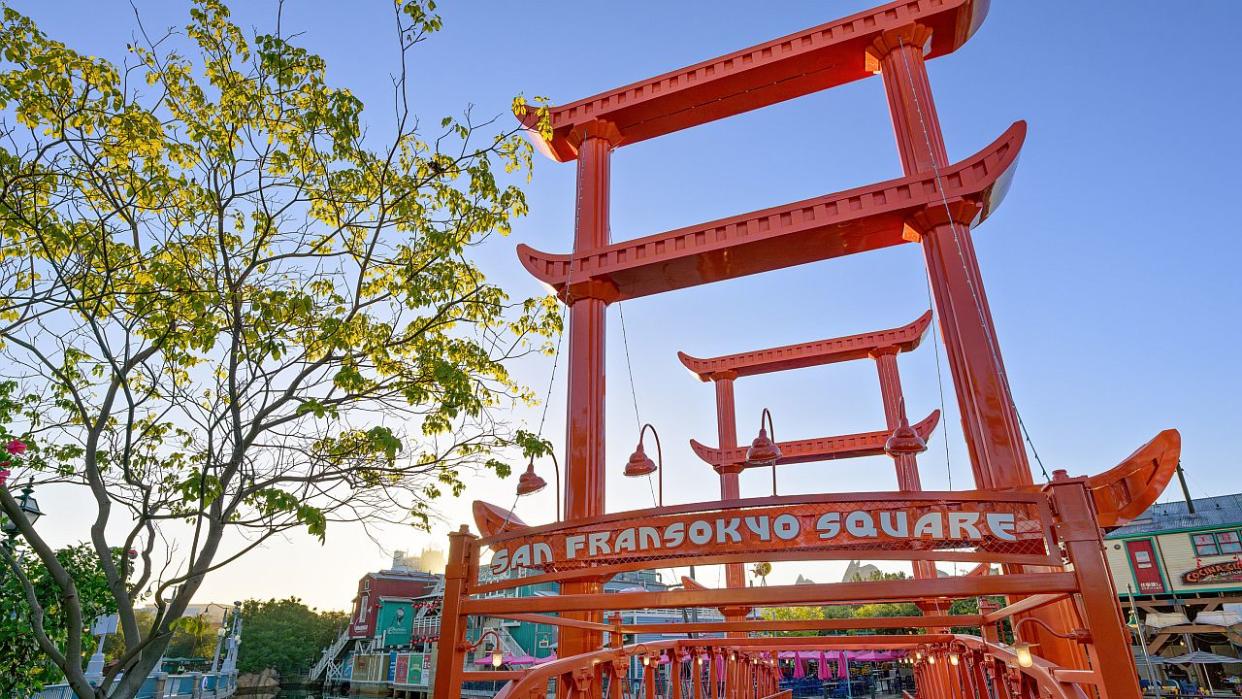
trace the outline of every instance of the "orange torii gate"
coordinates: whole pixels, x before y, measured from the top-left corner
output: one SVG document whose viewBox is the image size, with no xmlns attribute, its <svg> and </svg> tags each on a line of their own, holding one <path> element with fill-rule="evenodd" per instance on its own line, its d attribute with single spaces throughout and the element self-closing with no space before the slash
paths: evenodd
<svg viewBox="0 0 1242 699">
<path fill-rule="evenodd" d="M 949 162 L 924 63 L 960 48 L 983 23 L 985 0 L 901 0 L 569 104 L 520 114 L 539 150 L 559 162 L 578 161 L 573 252 L 553 255 L 519 245 L 519 259 L 531 274 L 553 287 L 569 309 L 568 406 L 564 521 L 530 527 L 499 506 L 475 503 L 479 539 L 464 529 L 452 535 L 435 678 L 436 699 L 457 699 L 462 681 L 511 679 L 501 696 L 541 697 L 552 678 L 562 695 L 619 697 L 629 657 L 664 655 L 673 671 L 646 669 L 644 690 L 652 698 L 658 673 L 679 692 L 688 673 L 692 697 L 757 697 L 775 694 L 774 648 L 867 647 L 868 637 L 762 639 L 741 637 L 620 646 L 623 634 L 644 632 L 643 626 L 604 620 L 604 611 L 658 607 L 742 607 L 905 601 L 919 603 L 924 615 L 899 620 L 900 628 L 925 631 L 885 640 L 913 652 L 919 697 L 1139 697 L 1134 663 L 1104 556 L 1100 528 L 1124 523 L 1152 503 L 1172 476 L 1180 444 L 1176 431 L 1164 431 L 1114 469 L 1088 478 L 1071 478 L 1062 470 L 1044 487 L 1033 483 L 972 239 L 972 230 L 996 211 L 1011 181 L 1027 127 L 1019 121 L 975 156 Z M 605 513 L 604 404 L 605 309 L 609 303 L 904 244 L 922 246 L 977 489 L 965 491 L 820 494 L 715 500 L 617 513 Z M 904 174 L 884 182 L 616 243 L 609 236 L 610 155 L 617 148 L 879 74 L 885 87 Z M 1002 565 L 1003 575 L 602 595 L 601 582 L 622 571 L 674 566 L 847 558 L 912 561 L 917 567 L 939 560 Z M 466 621 L 473 616 L 535 621 L 559 626 L 559 660 L 524 672 L 466 672 Z M 715 631 L 739 634 L 788 630 L 787 623 L 734 618 L 720 624 L 685 623 L 670 633 Z M 852 437 L 876 454 L 904 425 L 891 406 L 880 359 L 888 429 Z M 950 602 L 982 595 L 1007 595 L 1008 606 L 957 617 L 943 614 Z M 881 629 L 893 620 L 856 619 L 816 621 L 802 630 Z M 495 594 L 541 581 L 561 584 L 559 596 L 504 598 Z M 849 451 L 830 439 L 827 445 L 787 443 L 781 458 Z M 715 452 L 699 450 L 714 466 L 738 460 L 735 435 Z M 1011 619 L 1019 644 L 1001 644 L 996 624 Z M 518 492 L 532 492 L 544 484 L 531 466 Z M 939 633 L 954 626 L 977 627 L 978 636 Z M 936 415 L 911 429 L 929 433 Z"/>
<path fill-rule="evenodd" d="M 917 465 L 917 455 L 926 449 L 926 441 L 938 422 L 939 412 L 934 412 L 912 428 L 908 425 L 896 354 L 917 348 L 930 325 L 932 314 L 930 310 L 911 323 L 898 328 L 703 359 L 679 352 L 679 359 L 688 370 L 702 381 L 711 381 L 715 387 L 719 448 L 711 448 L 691 439 L 692 450 L 719 474 L 721 498 L 727 500 L 740 498 L 738 479 L 742 470 L 759 465 L 748 460 L 748 450 L 738 448 L 733 384 L 738 378 L 869 358 L 876 362 L 887 427 L 883 430 L 859 434 L 776 443 L 774 447 L 782 464 L 888 454 L 894 459 L 899 491 L 922 491 Z M 731 563 L 726 569 L 727 587 L 744 587 L 744 566 Z M 915 578 L 936 577 L 934 563 L 916 562 L 914 566 Z M 776 490 L 775 460 L 773 462 L 773 495 Z"/>
</svg>

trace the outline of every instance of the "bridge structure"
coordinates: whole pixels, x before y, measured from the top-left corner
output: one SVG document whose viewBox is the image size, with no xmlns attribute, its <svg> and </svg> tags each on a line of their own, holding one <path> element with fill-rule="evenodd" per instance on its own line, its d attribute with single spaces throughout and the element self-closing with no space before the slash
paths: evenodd
<svg viewBox="0 0 1242 699">
<path fill-rule="evenodd" d="M 625 677 L 640 657 L 645 697 L 760 698 L 779 694 L 779 653 L 793 651 L 889 650 L 912 666 L 920 699 L 1067 697 L 1134 699 L 1140 696 L 1130 641 L 1103 552 L 1102 529 L 1122 524 L 1152 504 L 1174 473 L 1181 440 L 1175 429 L 1162 432 L 1114 468 L 1083 478 L 1057 470 L 1046 484 L 1034 483 L 973 244 L 974 231 L 1000 206 L 1014 174 L 1027 126 L 1016 122 L 981 152 L 950 162 L 925 64 L 962 47 L 981 25 L 988 9 L 984 0 L 901 0 L 572 103 L 518 113 L 539 150 L 558 162 L 577 161 L 574 249 L 561 255 L 518 246 L 519 261 L 568 305 L 568 397 L 563 520 L 530 526 L 497 505 L 475 503 L 477 534 L 466 527 L 451 535 L 434 689 L 436 699 L 456 699 L 464 682 L 505 681 L 499 697 L 543 698 L 552 683 L 559 697 L 619 697 L 635 685 Z M 923 491 L 916 462 L 940 415 L 907 424 L 896 355 L 916 348 L 933 319 L 928 314 L 902 328 L 707 359 L 680 356 L 693 373 L 716 386 L 718 446 L 693 443 L 695 453 L 720 475 L 720 499 L 619 512 L 605 511 L 604 404 L 605 310 L 610 303 L 909 243 L 922 248 L 975 482 L 969 491 Z M 610 156 L 618 148 L 876 75 L 884 84 L 903 174 L 893 180 L 614 243 L 609 228 Z M 732 383 L 740 377 L 870 357 L 877 364 L 886 424 L 874 432 L 781 442 L 763 431 L 748 450 L 737 445 Z M 897 491 L 779 495 L 742 498 L 736 480 L 741 469 L 780 464 L 890 454 L 898 472 Z M 467 670 L 467 622 L 491 618 L 545 623 L 559 628 L 558 660 L 524 670 Z M 915 578 L 745 588 L 741 566 L 752 561 L 849 560 L 910 561 Z M 603 595 L 600 583 L 625 570 L 696 565 L 725 565 L 726 587 Z M 912 601 L 922 613 L 906 617 L 784 621 L 750 618 L 749 608 Z M 720 608 L 725 621 L 626 625 L 610 612 L 656 607 Z M 516 586 L 557 582 L 562 594 L 533 598 L 498 597 Z M 968 576 L 937 577 L 935 561 L 975 563 Z M 685 638 L 626 645 L 627 634 L 685 634 Z M 975 614 L 949 614 L 956 600 L 980 600 Z M 518 492 L 531 492 L 545 483 L 530 467 Z M 651 473 L 641 448 L 626 473 Z M 819 632 L 816 636 L 781 636 L 788 631 Z"/>
</svg>

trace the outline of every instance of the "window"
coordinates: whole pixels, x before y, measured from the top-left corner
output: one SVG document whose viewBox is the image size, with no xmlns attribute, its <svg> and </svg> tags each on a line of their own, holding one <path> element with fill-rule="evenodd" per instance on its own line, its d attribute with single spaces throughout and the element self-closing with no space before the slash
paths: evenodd
<svg viewBox="0 0 1242 699">
<path fill-rule="evenodd" d="M 1211 534 L 1193 534 L 1192 540 L 1196 556 L 1205 556 L 1218 555 L 1219 551 L 1217 546 L 1215 537 Z"/>
<path fill-rule="evenodd" d="M 1242 542 L 1239 538 L 1239 534 L 1236 530 L 1235 531 L 1220 532 L 1215 535 L 1219 550 L 1223 554 L 1237 553 L 1242 552 Z"/>
</svg>

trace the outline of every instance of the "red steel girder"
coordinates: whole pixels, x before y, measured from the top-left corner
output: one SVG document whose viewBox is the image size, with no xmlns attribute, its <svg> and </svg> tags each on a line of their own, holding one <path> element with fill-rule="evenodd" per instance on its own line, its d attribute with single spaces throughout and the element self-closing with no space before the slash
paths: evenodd
<svg viewBox="0 0 1242 699">
<path fill-rule="evenodd" d="M 496 597 L 463 599 L 460 606 L 462 615 L 479 615 L 590 610 L 619 610 L 686 607 L 822 605 L 826 603 L 864 604 L 878 602 L 928 600 L 949 600 L 987 595 L 1022 595 L 1077 592 L 1075 576 L 1072 571 L 975 577 L 950 577 L 924 580 L 910 579 L 883 581 L 825 583 L 782 586 L 648 592 L 585 594 L 566 594 L 544 597 Z"/>
<path fill-rule="evenodd" d="M 532 131 L 531 139 L 546 156 L 562 162 L 576 159 L 581 128 L 598 120 L 615 126 L 621 138 L 615 145 L 626 145 L 721 119 L 868 77 L 866 50 L 883 32 L 917 23 L 932 30 L 926 58 L 948 54 L 964 44 L 986 17 L 988 3 L 984 0 L 900 0 L 869 10 L 570 103 L 551 108 L 552 140 L 546 141 L 533 131 L 538 119 L 533 109 L 518 117 Z"/>
<path fill-rule="evenodd" d="M 777 465 L 784 465 L 847 458 L 884 455 L 886 442 L 893 433 L 886 429 L 872 432 L 783 442 L 777 442 L 782 455 Z M 697 456 L 717 469 L 727 466 L 745 466 L 747 448 L 743 446 L 730 449 L 719 449 L 706 446 L 692 439 L 690 445 Z M 935 410 L 926 418 L 911 427 L 926 441 L 934 430 L 940 417 L 940 410 Z"/>
<path fill-rule="evenodd" d="M 757 375 L 868 358 L 874 350 L 895 347 L 903 353 L 917 348 L 930 325 L 932 314 L 930 310 L 914 321 L 901 327 L 766 349 L 756 350 L 711 358 L 697 358 L 680 351 L 678 356 L 683 365 L 703 381 L 710 381 L 713 375 L 723 373 L 738 377 Z"/>
<path fill-rule="evenodd" d="M 969 158 L 936 172 L 927 172 L 597 248 L 580 255 L 549 254 L 519 244 L 518 257 L 529 272 L 564 296 L 567 282 L 571 298 L 594 297 L 613 302 L 897 245 L 917 238 L 917 233 L 906 224 L 921 211 L 940 212 L 945 201 L 970 200 L 982 205 L 972 225 L 986 218 L 1004 197 L 1026 133 L 1026 122 L 1018 121 L 989 146 Z"/>
</svg>

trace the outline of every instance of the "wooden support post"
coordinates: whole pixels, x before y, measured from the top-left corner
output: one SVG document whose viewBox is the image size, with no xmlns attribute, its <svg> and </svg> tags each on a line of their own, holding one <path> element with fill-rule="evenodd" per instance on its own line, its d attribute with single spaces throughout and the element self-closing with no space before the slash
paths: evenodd
<svg viewBox="0 0 1242 699">
<path fill-rule="evenodd" d="M 606 300 L 588 295 L 577 295 L 569 288 L 565 300 L 569 304 L 568 393 L 566 440 L 565 518 L 569 521 L 603 515 L 605 504 L 605 356 Z M 586 253 L 608 244 L 609 230 L 610 157 L 612 149 L 620 138 L 612 124 L 595 122 L 578 133 L 578 175 L 576 208 L 575 253 Z M 577 628 L 562 628 L 558 632 L 558 652 L 561 658 L 598 650 L 602 639 L 600 632 Z M 562 585 L 562 594 L 595 594 L 602 590 L 599 580 L 570 581 Z M 566 613 L 569 618 L 598 622 L 599 614 L 593 612 Z"/>
<path fill-rule="evenodd" d="M 444 591 L 441 613 L 440 639 L 437 648 L 435 683 L 433 694 L 434 699 L 459 699 L 466 648 L 466 624 L 460 610 L 468 588 L 468 574 L 477 573 L 477 562 L 472 562 L 474 547 L 470 544 L 474 538 L 464 524 L 457 532 L 450 533 L 449 550 L 444 579 Z"/>
<path fill-rule="evenodd" d="M 1125 623 L 1104 552 L 1103 538 L 1096 519 L 1091 496 L 1083 478 L 1070 478 L 1065 471 L 1057 470 L 1047 488 L 1051 491 L 1058 520 L 1057 530 L 1078 581 L 1081 609 L 1090 637 L 1086 645 L 1092 668 L 1101 676 L 1100 699 L 1140 699 L 1137 669 L 1130 648 L 1131 640 Z"/>
</svg>

